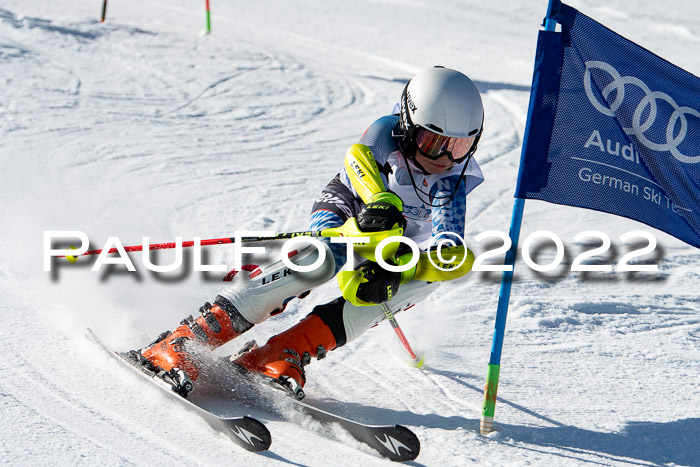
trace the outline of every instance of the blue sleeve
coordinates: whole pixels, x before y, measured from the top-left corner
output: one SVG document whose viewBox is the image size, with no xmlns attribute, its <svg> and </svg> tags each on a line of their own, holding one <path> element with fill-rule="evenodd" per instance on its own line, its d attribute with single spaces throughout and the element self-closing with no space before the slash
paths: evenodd
<svg viewBox="0 0 700 467">
<path fill-rule="evenodd" d="M 342 226 L 344 222 L 338 215 L 330 211 L 322 210 L 314 211 L 309 219 L 308 230 L 313 231 L 319 231 L 328 228 L 332 228 Z M 331 243 L 330 238 L 321 238 L 317 239 L 328 245 L 329 249 L 335 260 L 335 275 L 343 267 L 347 259 L 346 255 L 347 249 L 346 244 Z"/>
<path fill-rule="evenodd" d="M 380 165 L 385 163 L 389 155 L 397 149 L 397 145 L 392 136 L 393 131 L 398 123 L 398 117 L 394 115 L 388 115 L 380 118 L 372 123 L 360 139 L 359 143 L 363 144 L 369 147 L 374 155 L 376 162 Z"/>
<path fill-rule="evenodd" d="M 451 232 L 456 233 L 463 237 L 465 233 L 466 203 L 466 186 L 464 178 L 460 183 L 454 196 L 448 203 L 444 203 L 453 192 L 456 185 L 460 180 L 459 175 L 452 175 L 439 180 L 434 183 L 430 190 L 431 198 L 437 207 L 432 207 L 432 232 L 433 238 L 443 232 Z"/>
</svg>

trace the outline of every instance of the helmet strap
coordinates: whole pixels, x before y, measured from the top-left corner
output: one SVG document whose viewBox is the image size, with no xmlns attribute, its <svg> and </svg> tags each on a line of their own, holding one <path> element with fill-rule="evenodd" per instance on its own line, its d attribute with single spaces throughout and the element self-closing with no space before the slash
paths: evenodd
<svg viewBox="0 0 700 467">
<path fill-rule="evenodd" d="M 421 202 L 431 207 L 441 208 L 446 206 L 453 200 L 464 177 L 468 166 L 471 160 L 474 151 L 471 151 L 466 160 L 454 189 L 450 195 L 444 196 L 438 196 L 434 197 L 417 186 L 414 179 L 406 156 L 400 151 L 407 166 L 407 169 L 414 191 Z M 440 204 L 433 204 L 430 200 L 446 200 Z M 422 197 L 421 194 L 427 197 L 427 200 Z M 421 164 L 417 164 L 419 168 Z M 420 168 L 425 172 L 425 169 Z"/>
</svg>

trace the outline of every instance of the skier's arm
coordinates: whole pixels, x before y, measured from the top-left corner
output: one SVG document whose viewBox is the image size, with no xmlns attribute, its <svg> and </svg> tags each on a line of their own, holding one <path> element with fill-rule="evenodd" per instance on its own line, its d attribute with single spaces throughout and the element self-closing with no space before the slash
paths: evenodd
<svg viewBox="0 0 700 467">
<path fill-rule="evenodd" d="M 376 263 L 369 261 L 361 263 L 355 270 L 338 272 L 337 278 L 343 297 L 351 303 L 358 306 L 365 306 L 388 301 L 398 292 L 399 286 L 413 280 L 431 282 L 451 280 L 461 277 L 471 270 L 475 255 L 465 247 L 460 245 L 422 253 L 416 265 L 408 270 L 401 272 L 395 272 L 384 270 Z M 412 258 L 412 252 L 391 259 L 388 262 L 398 265 L 408 264 Z"/>
<path fill-rule="evenodd" d="M 392 234 L 399 236 L 403 234 L 406 224 L 403 214 L 403 201 L 396 195 L 386 190 L 374 157 L 369 147 L 362 144 L 354 144 L 348 150 L 345 157 L 345 169 L 353 187 L 365 204 L 357 215 L 357 221 L 361 231 L 368 232 L 389 231 L 396 230 Z"/>
<path fill-rule="evenodd" d="M 381 233 L 387 236 L 402 236 L 407 223 L 402 213 L 404 203 L 396 194 L 387 191 L 371 149 L 367 146 L 359 143 L 351 146 L 345 155 L 345 171 L 355 191 L 365 203 L 356 217 L 359 236 L 369 233 Z M 390 300 L 398 290 L 399 285 L 409 281 L 415 272 L 415 267 L 404 273 L 395 273 L 381 268 L 374 260 L 374 251 L 369 254 L 363 254 L 361 246 L 358 252 L 371 261 L 365 261 L 354 270 L 340 272 L 337 277 L 343 296 L 352 303 L 358 305 L 370 305 Z M 384 248 L 384 254 L 394 255 L 399 244 L 393 242 L 391 247 Z M 396 258 L 387 261 L 395 262 Z M 374 250 L 374 245 L 370 246 Z"/>
<path fill-rule="evenodd" d="M 383 192 L 387 192 L 372 151 L 368 146 L 358 143 L 351 146 L 347 151 L 345 157 L 345 168 L 352 185 L 356 192 L 365 203 L 374 195 Z M 402 208 L 401 205 L 396 207 Z"/>
<path fill-rule="evenodd" d="M 440 238 L 444 237 L 455 240 L 454 235 L 450 236 L 450 234 L 457 234 L 463 238 L 465 232 L 467 195 L 466 188 L 466 180 L 456 175 L 452 175 L 443 178 L 432 185 L 430 192 L 432 199 L 436 200 L 435 204 L 432 208 L 431 216 L 432 220 L 432 234 L 433 238 Z"/>
</svg>

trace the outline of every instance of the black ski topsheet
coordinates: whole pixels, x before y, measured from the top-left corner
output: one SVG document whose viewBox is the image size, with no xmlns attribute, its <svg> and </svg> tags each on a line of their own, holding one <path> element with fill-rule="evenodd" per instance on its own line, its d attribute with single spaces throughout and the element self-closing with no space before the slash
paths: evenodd
<svg viewBox="0 0 700 467">
<path fill-rule="evenodd" d="M 175 393 L 169 386 L 151 373 L 142 370 L 124 358 L 100 340 L 91 329 L 87 329 L 87 336 L 101 347 L 119 363 L 129 368 L 163 390 L 164 393 L 169 395 L 171 399 L 176 401 L 205 420 L 211 427 L 225 434 L 238 445 L 251 452 L 257 452 L 267 450 L 271 444 L 271 435 L 265 425 L 256 419 L 248 416 L 219 416 L 197 405 Z"/>
<path fill-rule="evenodd" d="M 378 426 L 365 424 L 351 420 L 313 406 L 302 401 L 291 400 L 296 408 L 302 412 L 324 423 L 338 424 L 356 439 L 370 446 L 383 456 L 393 461 L 402 462 L 415 460 L 420 452 L 420 442 L 417 436 L 409 429 L 400 425 L 382 425 Z"/>
<path fill-rule="evenodd" d="M 191 395 L 201 407 L 216 407 L 227 404 L 226 400 L 237 401 L 257 405 L 293 423 L 299 423 L 298 415 L 309 416 L 326 426 L 334 424 L 339 426 L 357 440 L 371 447 L 384 457 L 396 461 L 402 462 L 414 460 L 420 453 L 420 440 L 410 429 L 400 425 L 369 425 L 357 422 L 315 406 L 306 399 L 299 401 L 292 397 L 283 389 L 279 388 L 267 378 L 258 375 L 244 374 L 233 368 L 228 360 L 220 360 L 215 363 L 216 370 L 209 372 L 219 375 L 220 379 L 217 384 L 210 380 L 208 386 L 198 388 Z M 327 435 L 334 436 L 333 430 L 323 430 Z M 305 429 L 314 429 L 304 425 Z"/>
</svg>

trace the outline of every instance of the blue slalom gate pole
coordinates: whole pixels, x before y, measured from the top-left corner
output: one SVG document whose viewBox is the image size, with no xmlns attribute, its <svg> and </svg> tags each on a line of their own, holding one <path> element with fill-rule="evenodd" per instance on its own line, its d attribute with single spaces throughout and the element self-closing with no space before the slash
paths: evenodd
<svg viewBox="0 0 700 467">
<path fill-rule="evenodd" d="M 490 359 L 487 372 L 480 428 L 481 434 L 487 434 L 493 431 L 493 424 L 500 371 L 500 363 L 505 332 L 505 328 L 515 264 L 525 202 L 524 198 L 515 198 L 509 232 L 511 246 L 505 257 L 505 265 L 511 268 L 503 272 L 498 304 Z M 553 9 L 561 4 L 560 0 L 550 0 L 545 21 L 545 31 L 555 31 L 556 21 L 552 19 Z"/>
<path fill-rule="evenodd" d="M 511 247 L 506 254 L 505 265 L 511 266 L 511 269 L 503 272 L 499 297 L 490 360 L 488 366 L 484 395 L 484 399 L 480 424 L 480 431 L 483 435 L 493 431 L 493 424 L 500 371 L 500 364 L 506 321 L 518 244 L 522 222 L 525 200 L 517 197 L 514 202 L 510 229 L 509 234 L 511 241 Z"/>
</svg>

